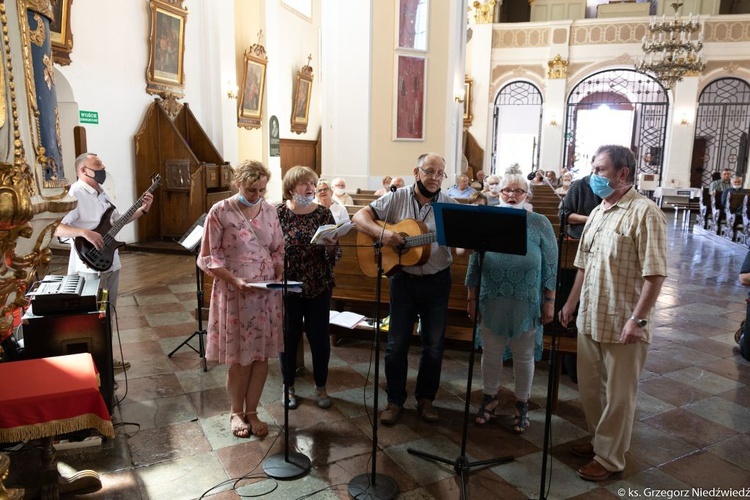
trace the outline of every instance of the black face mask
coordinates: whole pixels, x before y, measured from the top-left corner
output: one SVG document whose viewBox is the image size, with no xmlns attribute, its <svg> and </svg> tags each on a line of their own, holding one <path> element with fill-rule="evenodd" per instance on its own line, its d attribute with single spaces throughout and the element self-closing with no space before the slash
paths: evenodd
<svg viewBox="0 0 750 500">
<path fill-rule="evenodd" d="M 102 169 L 103 170 L 94 170 L 88 167 L 85 167 L 90 171 L 94 172 L 94 175 L 92 176 L 85 174 L 86 175 L 90 178 L 94 179 L 97 183 L 101 185 L 105 182 L 106 178 L 106 171 Z"/>
<path fill-rule="evenodd" d="M 418 178 L 416 185 L 421 195 L 429 199 L 435 198 L 440 193 L 441 189 L 439 188 L 434 192 L 430 192 Z"/>
</svg>

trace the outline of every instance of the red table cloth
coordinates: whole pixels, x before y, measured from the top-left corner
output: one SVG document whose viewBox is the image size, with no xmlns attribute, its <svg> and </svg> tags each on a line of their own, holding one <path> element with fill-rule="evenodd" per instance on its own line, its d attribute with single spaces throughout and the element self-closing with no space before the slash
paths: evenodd
<svg viewBox="0 0 750 500">
<path fill-rule="evenodd" d="M 105 402 L 99 390 L 98 375 L 90 352 L 23 361 L 0 363 L 0 442 L 14 442 L 48 437 L 89 428 L 93 428 L 106 437 L 114 438 L 114 431 Z"/>
</svg>

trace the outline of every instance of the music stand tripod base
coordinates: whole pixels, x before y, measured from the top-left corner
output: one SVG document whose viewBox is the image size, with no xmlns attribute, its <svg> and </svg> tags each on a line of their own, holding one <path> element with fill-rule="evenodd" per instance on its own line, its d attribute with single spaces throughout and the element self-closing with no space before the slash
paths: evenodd
<svg viewBox="0 0 750 500">
<path fill-rule="evenodd" d="M 288 461 L 284 452 L 278 453 L 267 458 L 263 463 L 263 470 L 269 477 L 280 480 L 285 480 L 297 478 L 307 473 L 311 467 L 311 460 L 305 455 L 290 451 L 288 455 Z"/>
<path fill-rule="evenodd" d="M 395 499 L 399 493 L 399 489 L 397 483 L 389 476 L 382 474 L 375 474 L 375 483 L 372 482 L 372 475 L 367 473 L 354 477 L 349 483 L 348 488 L 348 492 L 351 497 L 355 499 L 379 499 L 388 500 Z"/>
</svg>

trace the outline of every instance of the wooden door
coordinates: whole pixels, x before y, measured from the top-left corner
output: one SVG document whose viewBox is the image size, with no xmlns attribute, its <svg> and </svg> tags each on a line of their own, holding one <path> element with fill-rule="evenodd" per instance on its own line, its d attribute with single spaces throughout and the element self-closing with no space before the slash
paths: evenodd
<svg viewBox="0 0 750 500">
<path fill-rule="evenodd" d="M 694 140 L 692 153 L 690 173 L 690 186 L 692 187 L 701 188 L 703 181 L 703 174 L 705 162 L 704 157 L 706 153 L 706 138 L 695 138 Z"/>
</svg>

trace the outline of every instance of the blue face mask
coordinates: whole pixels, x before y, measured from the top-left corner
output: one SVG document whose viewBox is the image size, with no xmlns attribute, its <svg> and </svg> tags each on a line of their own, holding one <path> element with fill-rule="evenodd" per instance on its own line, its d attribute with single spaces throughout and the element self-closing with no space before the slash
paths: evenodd
<svg viewBox="0 0 750 500">
<path fill-rule="evenodd" d="M 604 199 L 612 195 L 616 191 L 610 186 L 608 178 L 595 174 L 590 175 L 590 186 L 594 194 Z"/>
<path fill-rule="evenodd" d="M 242 194 L 238 194 L 237 200 L 243 205 L 247 207 L 253 207 L 260 203 L 263 197 L 259 197 L 257 201 L 253 203 L 247 200 Z"/>
</svg>

